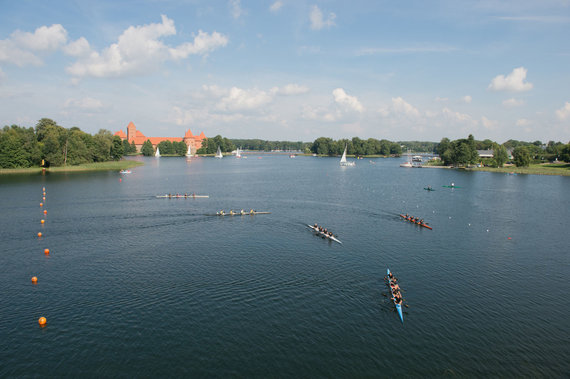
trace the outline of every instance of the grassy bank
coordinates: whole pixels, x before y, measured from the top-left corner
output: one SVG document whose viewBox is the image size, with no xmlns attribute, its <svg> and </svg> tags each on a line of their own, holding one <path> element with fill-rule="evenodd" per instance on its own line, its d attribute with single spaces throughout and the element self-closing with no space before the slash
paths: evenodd
<svg viewBox="0 0 570 379">
<path fill-rule="evenodd" d="M 59 173 L 72 172 L 106 171 L 117 171 L 143 165 L 143 162 L 128 160 L 123 160 L 119 161 L 112 161 L 108 162 L 94 163 L 70 166 L 52 167 L 46 169 L 46 172 L 55 172 Z M 37 174 L 42 172 L 42 167 L 33 167 L 31 168 L 1 169 L 0 170 L 0 175 L 9 174 Z"/>
<path fill-rule="evenodd" d="M 555 175 L 570 176 L 570 164 L 532 164 L 528 167 L 521 167 L 511 166 L 499 168 L 486 167 L 476 168 L 471 168 L 465 169 L 471 171 L 483 171 L 505 173 L 527 174 L 542 175 Z"/>
</svg>

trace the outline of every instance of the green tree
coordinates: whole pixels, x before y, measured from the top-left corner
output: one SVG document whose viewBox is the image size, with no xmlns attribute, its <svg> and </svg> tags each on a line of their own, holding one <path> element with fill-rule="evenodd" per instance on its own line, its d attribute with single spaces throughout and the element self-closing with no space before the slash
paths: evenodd
<svg viewBox="0 0 570 379">
<path fill-rule="evenodd" d="M 312 152 L 321 155 L 329 155 L 333 141 L 332 139 L 325 137 L 319 137 L 314 141 L 312 146 L 311 149 Z"/>
<path fill-rule="evenodd" d="M 145 156 L 153 156 L 154 154 L 154 149 L 152 143 L 149 141 L 151 140 L 148 140 L 144 142 L 141 149 L 141 153 Z"/>
<path fill-rule="evenodd" d="M 530 154 L 526 146 L 517 146 L 513 151 L 513 158 L 516 166 L 519 167 L 525 167 L 529 166 L 531 158 Z"/>
<path fill-rule="evenodd" d="M 9 168 L 30 167 L 30 155 L 23 146 L 23 140 L 19 132 L 13 126 L 12 128 L 6 127 L 0 132 L 0 167 L 5 168 Z"/>
<path fill-rule="evenodd" d="M 157 146 L 157 147 L 160 151 L 161 155 L 171 155 L 175 153 L 175 150 L 171 141 L 167 140 L 163 141 L 161 141 Z"/>
<path fill-rule="evenodd" d="M 508 158 L 507 150 L 504 146 L 496 144 L 494 148 L 493 156 L 495 163 L 498 167 L 503 167 L 503 165 L 507 162 Z"/>
<path fill-rule="evenodd" d="M 560 159 L 565 162 L 570 162 L 570 143 L 569 143 L 565 145 L 564 145 L 560 153 Z"/>
<path fill-rule="evenodd" d="M 181 141 L 177 142 L 175 142 L 173 143 L 174 153 L 178 155 L 183 156 L 187 153 L 188 147 L 185 142 Z"/>
<path fill-rule="evenodd" d="M 121 138 L 118 136 L 113 136 L 112 143 L 110 151 L 110 156 L 111 156 L 113 160 L 117 161 L 121 159 L 122 158 L 124 154 L 124 150 Z"/>
</svg>

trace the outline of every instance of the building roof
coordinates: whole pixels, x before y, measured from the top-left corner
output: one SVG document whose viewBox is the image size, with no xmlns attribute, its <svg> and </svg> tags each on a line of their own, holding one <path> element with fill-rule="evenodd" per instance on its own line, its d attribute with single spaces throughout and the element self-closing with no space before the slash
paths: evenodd
<svg viewBox="0 0 570 379">
<path fill-rule="evenodd" d="M 119 136 L 122 139 L 126 139 L 127 137 L 127 135 L 121 130 L 119 131 L 114 134 L 115 136 Z"/>
<path fill-rule="evenodd" d="M 493 157 L 494 155 L 494 151 L 492 150 L 477 150 L 478 156 L 481 157 Z"/>
</svg>

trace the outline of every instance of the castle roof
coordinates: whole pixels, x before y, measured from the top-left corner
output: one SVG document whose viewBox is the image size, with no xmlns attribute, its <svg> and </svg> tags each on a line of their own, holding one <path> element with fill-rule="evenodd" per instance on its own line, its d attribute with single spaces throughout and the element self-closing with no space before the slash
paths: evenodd
<svg viewBox="0 0 570 379">
<path fill-rule="evenodd" d="M 126 139 L 127 137 L 127 135 L 121 130 L 119 131 L 114 134 L 115 136 L 119 136 L 122 139 Z"/>
</svg>

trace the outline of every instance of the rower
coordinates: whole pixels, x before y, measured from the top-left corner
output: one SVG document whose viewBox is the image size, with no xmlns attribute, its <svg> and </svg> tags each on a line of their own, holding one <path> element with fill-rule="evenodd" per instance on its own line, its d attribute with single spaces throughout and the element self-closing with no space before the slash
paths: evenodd
<svg viewBox="0 0 570 379">
<path fill-rule="evenodd" d="M 424 220 L 422 219 L 418 222 L 421 224 L 425 223 L 424 222 Z"/>
<path fill-rule="evenodd" d="M 451 184 L 451 187 L 454 187 L 455 186 L 453 181 Z"/>
<path fill-rule="evenodd" d="M 230 210 L 230 215 L 234 215 L 234 214 L 233 210 Z"/>
<path fill-rule="evenodd" d="M 252 209 L 250 209 L 250 214 L 254 214 L 254 210 Z"/>
<path fill-rule="evenodd" d="M 196 197 L 196 195 L 194 191 L 192 195 L 194 197 Z"/>
<path fill-rule="evenodd" d="M 314 229 L 318 229 L 318 225 L 316 222 L 314 225 Z"/>
<path fill-rule="evenodd" d="M 246 212 L 242 209 L 241 208 L 240 214 L 244 215 L 245 213 Z"/>
<path fill-rule="evenodd" d="M 184 197 L 187 198 L 187 193 L 186 194 L 185 192 Z"/>
</svg>

